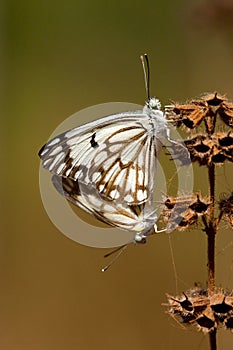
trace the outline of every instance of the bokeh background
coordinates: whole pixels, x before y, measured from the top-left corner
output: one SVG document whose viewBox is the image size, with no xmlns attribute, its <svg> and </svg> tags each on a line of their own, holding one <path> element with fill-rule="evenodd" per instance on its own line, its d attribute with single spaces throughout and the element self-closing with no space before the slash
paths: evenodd
<svg viewBox="0 0 233 350">
<path fill-rule="evenodd" d="M 41 202 L 38 178 L 39 161 L 37 152 L 58 124 L 76 111 L 99 103 L 120 101 L 143 104 L 145 99 L 144 84 L 138 55 L 146 52 L 150 55 L 152 70 L 152 91 L 166 104 L 170 99 L 180 101 L 197 96 L 204 92 L 219 91 L 233 98 L 232 75 L 232 65 L 233 5 L 231 0 L 167 1 L 158 0 L 132 1 L 81 1 L 77 0 L 61 1 L 24 1 L 9 0 L 1 2 L 0 20 L 1 52 L 1 174 L 0 297 L 0 344 L 2 350 L 37 350 L 142 349 L 208 349 L 208 337 L 189 329 L 183 331 L 164 311 L 165 293 L 176 293 L 175 281 L 168 236 L 164 235 L 155 236 L 143 247 L 130 246 L 109 272 L 101 273 L 101 267 L 106 263 L 103 257 L 106 250 L 86 247 L 70 240 L 58 231 L 49 220 Z M 178 284 L 180 293 L 198 282 L 204 287 L 206 283 L 206 241 L 202 231 L 191 230 L 183 233 L 173 233 L 171 237 L 175 262 L 180 279 Z M 217 284 L 232 289 L 232 232 L 224 228 L 219 234 L 217 241 Z M 230 189 L 232 168 L 226 166 L 224 170 L 220 168 L 216 180 L 220 193 Z M 232 334 L 222 330 L 218 336 L 219 349 L 232 349 Z M 195 167 L 199 182 L 196 189 L 206 186 L 205 170 Z M 88 224 L 83 224 L 87 233 L 89 228 Z"/>
</svg>

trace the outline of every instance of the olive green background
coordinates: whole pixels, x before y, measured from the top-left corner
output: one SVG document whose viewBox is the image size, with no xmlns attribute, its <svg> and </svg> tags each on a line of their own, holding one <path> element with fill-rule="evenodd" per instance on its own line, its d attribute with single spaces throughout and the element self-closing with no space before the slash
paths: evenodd
<svg viewBox="0 0 233 350">
<path fill-rule="evenodd" d="M 1 174 L 0 299 L 0 346 L 2 350 L 47 350 L 132 349 L 137 350 L 208 349 L 208 337 L 191 329 L 183 330 L 164 312 L 165 293 L 176 293 L 175 280 L 168 235 L 159 235 L 151 238 L 146 246 L 131 246 L 105 275 L 99 271 L 106 262 L 103 256 L 107 250 L 82 246 L 68 239 L 55 228 L 47 216 L 40 198 L 38 177 L 39 163 L 37 152 L 58 124 L 76 111 L 99 103 L 119 101 L 143 104 L 145 99 L 144 85 L 139 55 L 145 52 L 149 53 L 152 70 L 152 91 L 166 104 L 170 100 L 182 101 L 205 92 L 218 91 L 233 98 L 232 75 L 232 47 L 233 21 L 231 1 L 187 1 L 183 0 L 165 1 L 73 1 L 10 1 L 1 2 L 1 53 Z M 178 285 L 180 293 L 199 281 L 205 287 L 206 279 L 206 240 L 203 232 L 195 230 L 182 233 L 173 233 L 171 237 L 176 267 L 180 279 Z M 223 227 L 217 239 L 217 284 L 232 289 L 232 232 Z M 227 166 L 218 170 L 217 183 L 220 193 L 230 189 L 232 168 Z M 233 336 L 230 332 L 220 331 L 218 337 L 219 349 L 232 349 Z M 195 167 L 198 178 L 197 189 L 206 187 L 206 176 L 204 168 Z M 86 235 L 89 226 L 85 225 Z"/>
</svg>

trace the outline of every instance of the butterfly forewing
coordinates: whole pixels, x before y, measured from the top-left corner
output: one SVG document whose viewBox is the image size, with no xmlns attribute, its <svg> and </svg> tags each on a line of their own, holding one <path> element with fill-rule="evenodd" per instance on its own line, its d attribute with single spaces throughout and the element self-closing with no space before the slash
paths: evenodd
<svg viewBox="0 0 233 350">
<path fill-rule="evenodd" d="M 144 111 L 122 113 L 106 117 L 71 130 L 60 135 L 51 140 L 43 147 L 39 153 L 44 168 L 57 175 L 74 180 L 82 181 L 83 183 L 92 185 L 104 198 L 111 200 L 118 200 L 125 203 L 133 205 L 140 204 L 148 200 L 150 192 L 153 191 L 157 151 L 157 146 L 159 142 L 155 128 L 155 121 L 152 123 L 150 115 Z M 164 122 L 163 129 L 166 121 L 161 118 L 162 111 L 153 111 L 153 117 L 157 116 Z"/>
<path fill-rule="evenodd" d="M 95 183 L 98 191 L 104 196 L 109 199 L 122 201 L 131 204 L 138 204 L 148 200 L 150 191 L 152 191 L 154 182 L 151 176 L 154 172 L 153 168 L 155 164 L 155 148 L 151 137 L 148 137 L 147 132 L 141 128 L 131 128 L 119 129 L 119 135 L 113 135 L 113 137 L 109 137 L 97 151 L 95 158 L 93 158 L 89 172 L 89 177 L 93 183 Z M 130 132 L 133 136 L 127 139 L 123 137 L 126 132 Z"/>
</svg>

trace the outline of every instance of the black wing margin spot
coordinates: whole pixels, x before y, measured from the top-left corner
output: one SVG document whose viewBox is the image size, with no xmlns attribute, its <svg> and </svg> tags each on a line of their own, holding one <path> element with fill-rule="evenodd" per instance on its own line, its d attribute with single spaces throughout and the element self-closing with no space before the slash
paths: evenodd
<svg viewBox="0 0 233 350">
<path fill-rule="evenodd" d="M 95 140 L 96 134 L 97 133 L 94 133 L 91 138 L 90 143 L 93 148 L 97 148 L 99 145 Z"/>
</svg>

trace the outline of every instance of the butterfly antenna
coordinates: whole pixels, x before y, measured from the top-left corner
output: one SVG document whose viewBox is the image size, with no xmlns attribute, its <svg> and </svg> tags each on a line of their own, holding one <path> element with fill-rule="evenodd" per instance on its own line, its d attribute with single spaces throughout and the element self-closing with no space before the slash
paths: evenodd
<svg viewBox="0 0 233 350">
<path fill-rule="evenodd" d="M 103 256 L 106 257 L 107 257 L 113 254 L 117 253 L 117 254 L 110 262 L 110 263 L 103 268 L 102 269 L 101 271 L 104 272 L 108 270 L 113 264 L 121 255 L 125 250 L 131 242 L 130 242 L 128 243 L 127 243 L 119 247 L 108 253 Z"/>
<path fill-rule="evenodd" d="M 148 56 L 147 54 L 143 54 L 145 55 L 141 55 L 140 58 L 142 63 L 143 73 L 144 73 L 145 87 L 148 101 L 150 98 L 150 68 Z"/>
</svg>

